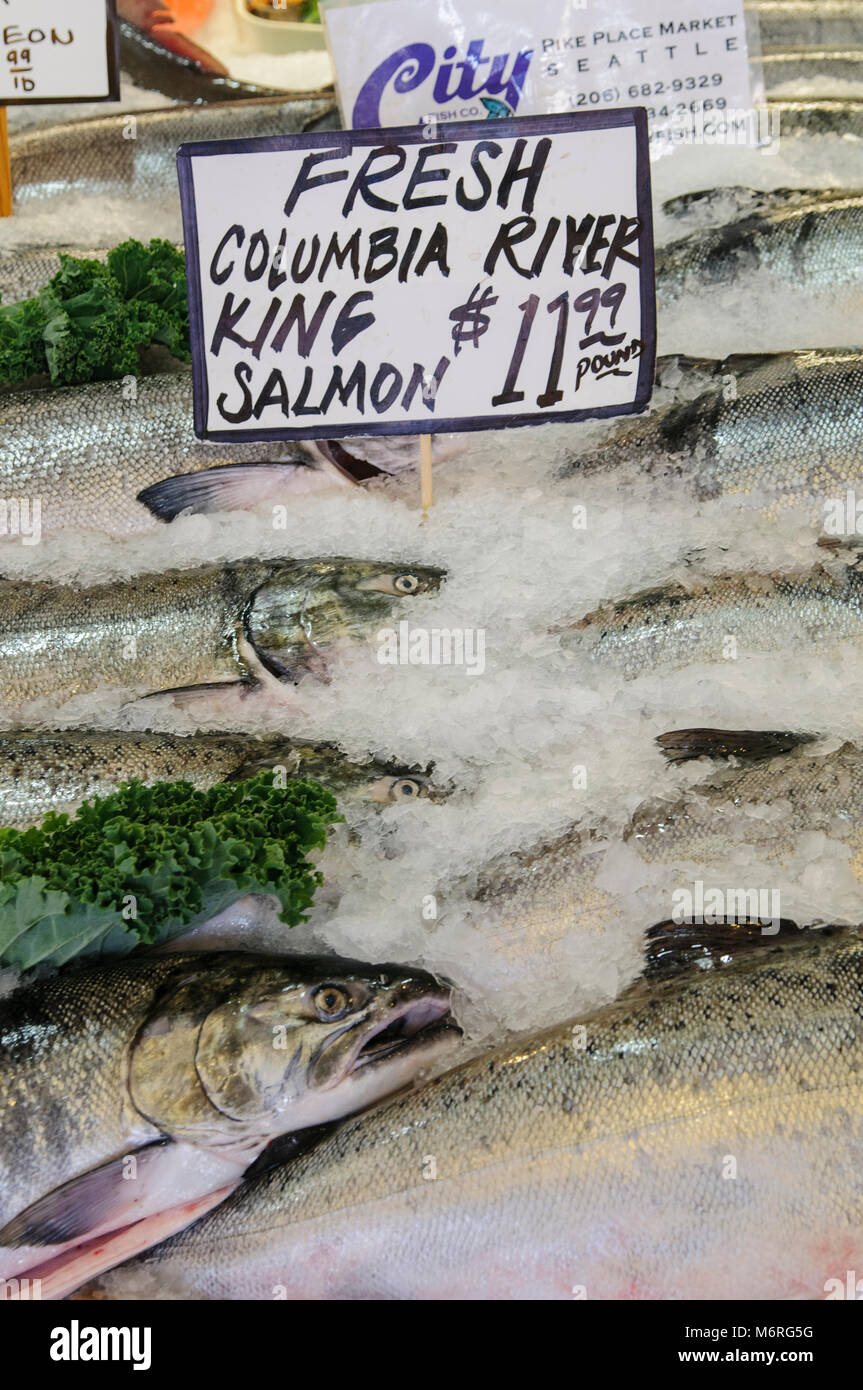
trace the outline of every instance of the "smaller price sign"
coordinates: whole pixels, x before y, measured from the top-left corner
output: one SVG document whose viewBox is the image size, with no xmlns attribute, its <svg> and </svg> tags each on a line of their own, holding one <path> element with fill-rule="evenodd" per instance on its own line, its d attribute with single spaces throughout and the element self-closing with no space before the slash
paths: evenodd
<svg viewBox="0 0 863 1390">
<path fill-rule="evenodd" d="M 116 100 L 120 97 L 117 14 L 115 0 L 0 0 L 0 106 L 33 103 Z"/>
<path fill-rule="evenodd" d="M 639 412 L 651 397 L 655 350 L 654 274 L 646 115 L 640 108 L 614 111 L 395 129 L 316 133 L 304 136 L 185 145 L 177 154 L 188 264 L 195 392 L 195 425 L 198 436 L 222 441 L 469 430 Z"/>
</svg>

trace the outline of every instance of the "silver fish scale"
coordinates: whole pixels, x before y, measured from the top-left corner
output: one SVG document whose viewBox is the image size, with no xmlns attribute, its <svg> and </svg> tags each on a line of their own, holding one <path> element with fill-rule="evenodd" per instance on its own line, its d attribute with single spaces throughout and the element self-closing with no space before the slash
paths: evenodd
<svg viewBox="0 0 863 1390">
<path fill-rule="evenodd" d="M 775 98 L 769 102 L 769 110 L 778 114 L 781 139 L 800 136 L 836 136 L 846 141 L 850 139 L 863 140 L 863 101 L 850 99 L 839 99 L 833 98 L 792 100 Z"/>
<path fill-rule="evenodd" d="M 645 864 L 666 865 L 665 894 L 670 905 L 685 865 L 696 863 L 704 876 L 709 868 L 726 877 L 729 854 L 741 842 L 770 862 L 782 861 L 793 853 L 803 832 L 818 831 L 849 849 L 851 873 L 863 884 L 863 754 L 850 744 L 827 756 L 795 756 L 749 768 L 728 769 L 703 782 L 675 801 L 649 799 L 637 810 L 622 836 Z M 621 907 L 603 872 L 605 842 L 600 836 L 571 829 L 555 840 L 493 861 L 482 871 L 470 921 L 485 939 L 489 951 L 510 961 L 532 962 L 574 933 L 604 933 L 621 915 Z M 765 817 L 758 808 L 771 807 L 775 813 Z"/>
<path fill-rule="evenodd" d="M 837 83 L 849 83 L 858 87 L 863 85 L 863 51 L 850 49 L 844 51 L 812 45 L 781 52 L 773 51 L 764 53 L 761 59 L 766 90 L 769 96 L 780 90 L 786 91 L 791 84 L 799 83 L 808 96 L 823 94 L 828 97 L 835 93 Z"/>
<path fill-rule="evenodd" d="M 837 578 L 821 570 L 806 578 L 776 578 L 769 576 L 720 576 L 691 592 L 681 589 L 661 589 L 589 615 L 574 633 L 564 638 L 563 646 L 586 649 L 594 662 L 620 671 L 628 680 L 663 666 L 678 670 L 690 662 L 727 660 L 729 638 L 738 644 L 737 656 L 756 651 L 777 651 L 799 643 L 841 639 L 863 640 L 863 579 L 850 569 Z"/>
<path fill-rule="evenodd" d="M 163 732 L 102 731 L 69 729 L 55 732 L 28 730 L 0 732 L 0 825 L 23 828 L 39 821 L 49 810 L 66 810 L 94 797 L 108 795 L 122 782 L 135 778 L 145 782 L 186 780 L 201 790 L 238 776 L 250 776 L 264 767 L 284 766 L 290 775 L 318 779 L 336 793 L 365 795 L 371 780 L 388 776 L 386 765 L 352 762 L 334 746 L 297 743 L 275 735 L 263 738 L 247 734 L 197 734 L 175 735 Z"/>
<path fill-rule="evenodd" d="M 127 1277 L 129 1294 L 145 1272 L 163 1289 L 218 1298 L 340 1298 L 570 1298 L 580 1286 L 590 1298 L 823 1297 L 825 1279 L 853 1267 L 863 1248 L 863 949 L 857 937 L 838 935 L 761 948 L 729 969 L 695 971 L 660 986 L 640 987 L 584 1021 L 580 1037 L 569 1025 L 479 1058 L 383 1109 L 349 1122 L 307 1154 L 248 1183 L 202 1221 L 136 1261 Z M 734 1155 L 737 1178 L 731 1181 L 723 1162 Z M 108 1288 L 123 1291 L 122 1271 Z"/>
<path fill-rule="evenodd" d="M 771 356 L 755 367 L 731 358 L 716 367 L 716 376 L 723 382 L 683 405 L 672 406 L 642 422 L 624 427 L 594 454 L 573 458 L 562 470 L 566 475 L 634 467 L 653 477 L 672 477 L 688 487 L 699 501 L 726 495 L 753 495 L 765 506 L 806 508 L 815 523 L 824 523 L 826 502 L 845 497 L 846 488 L 863 480 L 863 354 L 853 351 L 812 351 Z M 733 395 L 727 400 L 729 381 L 734 385 Z"/>
<path fill-rule="evenodd" d="M 73 696 L 104 687 L 139 690 L 143 693 L 240 678 L 244 672 L 236 653 L 234 633 L 246 598 L 271 571 L 266 565 L 246 564 L 144 575 L 124 583 L 99 585 L 89 588 L 0 580 L 0 680 L 7 705 L 47 698 L 58 704 Z"/>
<path fill-rule="evenodd" d="M 0 303 L 7 305 L 35 296 L 60 269 L 59 254 L 64 253 L 85 259 L 104 260 L 108 253 L 103 250 L 89 250 L 66 246 L 62 247 L 44 247 L 0 252 Z"/>
<path fill-rule="evenodd" d="M 657 294 L 661 303 L 672 303 L 687 293 L 708 287 L 734 285 L 765 270 L 778 279 L 796 286 L 805 285 L 808 291 L 843 289 L 849 293 L 858 292 L 863 269 L 863 195 L 849 194 L 843 201 L 832 197 L 791 207 L 781 205 L 773 211 L 765 210 L 722 227 L 702 231 L 668 245 L 657 254 Z"/>
<path fill-rule="evenodd" d="M 39 821 L 48 811 L 66 809 L 87 799 L 111 793 L 120 782 L 136 778 L 144 782 L 186 780 L 203 790 L 231 777 L 257 755 L 264 757 L 275 745 L 240 735 L 174 735 L 163 733 L 102 732 L 69 730 L 55 733 L 35 732 L 0 733 L 0 825 L 22 828 Z"/>
<path fill-rule="evenodd" d="M 857 878 L 863 880 L 863 754 L 853 745 L 845 745 L 828 756 L 815 757 L 800 755 L 774 760 L 749 768 L 727 770 L 698 785 L 682 802 L 670 808 L 649 804 L 638 811 L 624 837 L 636 846 L 639 856 L 648 863 L 692 861 L 721 868 L 727 863 L 729 850 L 738 828 L 748 846 L 757 848 L 773 861 L 792 853 L 796 835 L 816 831 L 846 843 L 852 850 L 851 869 Z M 779 818 L 763 818 L 758 811 L 767 805 L 781 811 Z M 737 828 L 730 823 L 735 812 L 740 812 Z"/>
<path fill-rule="evenodd" d="M 863 7 L 858 0 L 759 0 L 751 1 L 744 7 L 757 17 L 762 51 L 766 52 L 808 45 L 828 47 L 837 49 L 863 46 Z"/>
<path fill-rule="evenodd" d="M 336 120 L 336 108 L 332 93 L 313 93 L 200 106 L 167 107 L 145 112 L 121 113 L 21 132 L 10 139 L 15 210 L 36 202 L 77 194 L 147 200 L 177 192 L 176 151 L 185 142 L 250 138 L 300 132 L 320 122 Z"/>
<path fill-rule="evenodd" d="M 96 690 L 150 693 L 252 679 L 261 660 L 286 680 L 323 672 L 324 654 L 342 640 L 370 641 L 386 616 L 428 592 L 436 592 L 445 576 L 441 570 L 423 565 L 409 567 L 414 589 L 404 595 L 392 586 L 401 571 L 382 562 L 333 557 L 295 561 L 285 558 L 253 559 L 154 573 L 88 587 L 0 578 L 0 684 L 8 707 L 48 699 L 54 708 L 76 695 Z M 304 609 L 313 619 L 313 643 L 301 624 Z M 250 641 L 241 656 L 242 636 Z"/>
<path fill-rule="evenodd" d="M 825 503 L 852 482 L 863 480 L 863 354 L 819 353 L 771 362 L 751 374 L 736 401 L 727 402 L 719 391 L 719 414 L 713 431 L 714 459 L 700 468 L 698 483 L 698 496 L 763 491 L 781 498 L 785 506 L 811 502 L 822 517 Z"/>
<path fill-rule="evenodd" d="M 157 524 L 148 509 L 136 499 L 140 491 L 168 477 L 230 463 L 267 462 L 292 456 L 303 462 L 308 457 L 301 448 L 269 443 L 219 445 L 198 440 L 193 427 L 191 372 L 185 371 L 0 396 L 0 487 L 5 498 L 40 499 L 42 530 L 91 529 L 110 534 L 128 533 L 151 529 Z"/>
<path fill-rule="evenodd" d="M 87 971 L 73 978 L 58 977 L 0 1003 L 0 1225 L 44 1192 L 126 1148 L 131 1128 L 156 1134 L 131 1107 L 126 1091 L 129 1049 L 153 1005 L 161 982 L 177 972 L 176 957 L 107 966 L 98 974 Z"/>
</svg>

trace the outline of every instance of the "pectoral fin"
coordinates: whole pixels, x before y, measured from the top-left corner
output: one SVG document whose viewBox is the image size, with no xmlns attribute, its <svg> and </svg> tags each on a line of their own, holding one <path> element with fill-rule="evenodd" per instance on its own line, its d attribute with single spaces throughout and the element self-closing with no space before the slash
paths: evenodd
<svg viewBox="0 0 863 1390">
<path fill-rule="evenodd" d="M 727 967 L 752 951 L 779 944 L 783 946 L 791 939 L 799 939 L 803 929 L 790 919 L 763 921 L 740 918 L 723 918 L 704 923 L 692 921 L 666 921 L 656 925 L 646 933 L 646 949 L 642 980 L 666 979 L 693 967 L 708 969 Z"/>
<path fill-rule="evenodd" d="M 744 760 L 760 760 L 789 751 L 798 746 L 814 741 L 814 735 L 791 731 L 746 730 L 738 731 L 707 728 L 677 729 L 658 736 L 656 740 L 667 760 L 676 762 L 703 757 L 714 758 L 735 757 Z"/>
<path fill-rule="evenodd" d="M 368 461 L 350 453 L 337 439 L 318 442 L 318 450 L 348 481 L 358 484 L 375 477 L 386 476 L 385 471 Z"/>
<path fill-rule="evenodd" d="M 147 1250 L 196 1221 L 231 1194 L 238 1184 L 234 1182 L 194 1200 L 164 1210 L 111 1233 L 106 1237 L 93 1239 L 70 1249 L 66 1254 L 27 1271 L 30 1281 L 39 1279 L 39 1297 L 43 1300 L 58 1300 L 66 1297 L 84 1284 L 119 1264 Z"/>
<path fill-rule="evenodd" d="M 63 1245 L 80 1239 L 98 1229 L 105 1229 L 124 1217 L 139 1181 L 146 1187 L 147 1173 L 160 1159 L 170 1141 L 164 1140 L 86 1172 L 54 1189 L 17 1215 L 0 1230 L 0 1248 L 13 1249 L 22 1247 Z"/>
<path fill-rule="evenodd" d="M 243 1152 L 229 1156 L 165 1139 L 119 1157 L 82 1174 L 51 1191 L 9 1221 L 0 1233 L 0 1278 L 24 1276 L 42 1281 L 41 1297 L 62 1297 L 82 1282 L 180 1229 L 222 1199 L 240 1181 L 249 1156 Z"/>
<path fill-rule="evenodd" d="M 169 522 L 185 511 L 195 514 L 206 514 L 252 508 L 271 498 L 305 494 L 335 485 L 337 479 L 330 473 L 306 463 L 286 462 L 282 463 L 253 463 L 220 465 L 209 469 L 168 477 L 142 490 L 136 497 L 159 520 Z"/>
<path fill-rule="evenodd" d="M 234 692 L 244 696 L 257 689 L 257 683 L 251 676 L 234 681 L 215 682 L 168 688 L 164 690 L 151 691 L 139 698 L 149 700 L 170 697 L 175 704 L 182 708 L 192 703 L 199 698 L 218 692 L 222 693 Z"/>
</svg>

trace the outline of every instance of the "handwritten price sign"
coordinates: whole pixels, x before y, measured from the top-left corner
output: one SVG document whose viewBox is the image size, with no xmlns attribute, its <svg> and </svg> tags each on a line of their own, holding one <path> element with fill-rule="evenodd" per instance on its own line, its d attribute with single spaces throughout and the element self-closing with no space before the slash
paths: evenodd
<svg viewBox="0 0 863 1390">
<path fill-rule="evenodd" d="M 116 0 L 0 0 L 0 38 L 2 45 L 0 68 L 0 105 L 40 102 L 117 100 L 120 96 Z"/>
<path fill-rule="evenodd" d="M 482 429 L 639 412 L 650 399 L 655 353 L 654 278 L 646 120 L 642 109 L 597 113 L 187 145 L 178 154 L 189 275 L 197 433 L 223 441 Z"/>
</svg>

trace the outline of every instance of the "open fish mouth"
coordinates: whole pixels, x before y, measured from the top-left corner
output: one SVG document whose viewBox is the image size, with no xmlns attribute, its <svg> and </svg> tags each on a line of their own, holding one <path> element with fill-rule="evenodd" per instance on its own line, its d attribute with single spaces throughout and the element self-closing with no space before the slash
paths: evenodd
<svg viewBox="0 0 863 1390">
<path fill-rule="evenodd" d="M 428 996 L 405 1003 L 393 1011 L 393 1016 L 380 1022 L 363 1040 L 354 1055 L 349 1070 L 354 1072 L 364 1067 L 372 1066 L 396 1053 L 403 1055 L 443 1040 L 449 1035 L 451 1041 L 460 1036 L 462 1031 L 452 1018 L 449 995 L 443 992 L 438 996 Z"/>
</svg>

